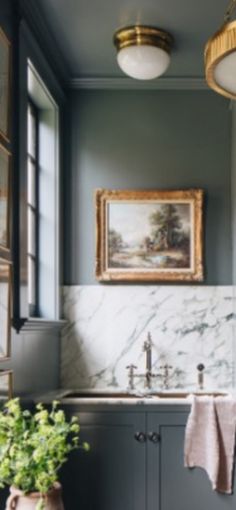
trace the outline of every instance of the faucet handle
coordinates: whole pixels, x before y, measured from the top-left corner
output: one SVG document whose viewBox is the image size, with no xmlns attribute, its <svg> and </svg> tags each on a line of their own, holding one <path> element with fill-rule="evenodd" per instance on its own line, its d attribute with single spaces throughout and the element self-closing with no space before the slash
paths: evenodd
<svg viewBox="0 0 236 510">
<path fill-rule="evenodd" d="M 130 390 L 133 390 L 134 388 L 134 378 L 135 374 L 134 373 L 135 369 L 137 369 L 137 366 L 133 364 L 129 364 L 131 365 L 126 366 L 126 368 L 129 372 L 128 371 L 129 384 L 128 386 Z"/>
<path fill-rule="evenodd" d="M 164 369 L 166 373 L 167 372 L 171 369 L 174 367 L 173 366 L 166 364 L 161 366 L 160 365 L 160 369 Z"/>
<path fill-rule="evenodd" d="M 164 370 L 163 379 L 163 386 L 165 389 L 169 389 L 169 373 L 172 368 L 173 370 L 173 366 L 166 363 L 165 365 L 160 366 L 160 369 Z"/>
<path fill-rule="evenodd" d="M 135 369 L 137 369 L 137 366 L 133 364 L 129 364 L 131 365 L 127 365 L 126 368 L 127 370 L 128 368 L 129 372 L 134 372 Z"/>
</svg>

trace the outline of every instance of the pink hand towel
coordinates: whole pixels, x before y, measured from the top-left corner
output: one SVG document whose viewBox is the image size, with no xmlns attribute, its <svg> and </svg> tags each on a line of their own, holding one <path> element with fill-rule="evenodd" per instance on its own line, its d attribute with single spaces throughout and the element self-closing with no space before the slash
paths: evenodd
<svg viewBox="0 0 236 510">
<path fill-rule="evenodd" d="M 222 492 L 231 494 L 232 490 L 232 478 L 234 455 L 236 420 L 236 402 L 232 399 L 227 397 L 193 396 L 191 411 L 188 420 L 185 433 L 184 462 L 186 467 L 193 467 L 197 466 L 206 470 L 211 481 L 213 489 Z"/>
<path fill-rule="evenodd" d="M 185 433 L 184 462 L 186 467 L 193 467 L 197 466 L 205 469 L 212 483 L 213 488 L 216 490 L 219 466 L 219 449 L 216 413 L 213 397 L 199 397 L 193 396 L 191 411 L 187 423 Z"/>
<path fill-rule="evenodd" d="M 218 438 L 219 450 L 219 465 L 217 483 L 216 489 L 221 492 L 228 493 L 228 494 L 232 493 L 232 481 L 234 460 L 235 442 L 236 420 L 236 401 L 231 398 L 225 397 L 215 397 L 215 404 L 217 419 Z"/>
</svg>

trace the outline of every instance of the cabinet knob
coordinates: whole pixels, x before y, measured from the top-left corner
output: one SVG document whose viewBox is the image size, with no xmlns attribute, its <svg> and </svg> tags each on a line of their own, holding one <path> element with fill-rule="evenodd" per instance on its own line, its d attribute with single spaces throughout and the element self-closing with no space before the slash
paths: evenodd
<svg viewBox="0 0 236 510">
<path fill-rule="evenodd" d="M 160 434 L 156 432 L 149 432 L 148 437 L 149 440 L 154 443 L 158 443 L 160 440 Z"/>
<path fill-rule="evenodd" d="M 146 441 L 146 437 L 145 433 L 141 432 L 136 432 L 134 436 L 135 439 L 139 442 L 144 443 Z"/>
</svg>

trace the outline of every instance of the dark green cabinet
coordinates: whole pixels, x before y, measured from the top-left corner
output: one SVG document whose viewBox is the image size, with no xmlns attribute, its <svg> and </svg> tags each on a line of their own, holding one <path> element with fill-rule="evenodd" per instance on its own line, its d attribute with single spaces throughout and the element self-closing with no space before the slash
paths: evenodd
<svg viewBox="0 0 236 510">
<path fill-rule="evenodd" d="M 236 508 L 236 497 L 233 495 L 224 495 L 212 490 L 211 484 L 205 471 L 199 468 L 189 469 L 184 467 L 184 442 L 185 428 L 188 412 L 156 412 L 148 413 L 147 418 L 147 426 L 148 430 L 157 430 L 160 435 L 160 441 L 155 447 L 147 443 L 148 455 L 147 500 L 147 510 L 232 510 Z M 236 487 L 236 480 L 233 485 Z"/>
<path fill-rule="evenodd" d="M 198 468 L 190 470 L 184 467 L 184 438 L 185 426 L 188 414 L 188 409 L 182 410 L 177 406 L 171 411 L 171 406 L 151 407 L 143 406 L 141 410 L 137 412 L 137 405 L 132 408 L 127 406 L 108 409 L 95 410 L 85 411 L 85 405 L 79 409 L 71 408 L 69 413 L 74 414 L 78 412 L 81 429 L 81 439 L 89 442 L 91 446 L 91 452 L 76 451 L 72 454 L 62 473 L 63 493 L 66 510 L 125 510 L 200 510 L 232 510 L 236 508 L 236 498 L 232 495 L 222 495 L 212 490 L 210 482 L 205 471 Z"/>
<path fill-rule="evenodd" d="M 80 440 L 89 442 L 91 447 L 89 452 L 79 451 L 73 451 L 62 472 L 63 496 L 66 510 L 145 510 L 145 494 L 144 485 L 146 465 L 146 444 L 135 439 L 136 432 L 145 430 L 145 417 L 144 413 L 114 412 L 79 412 L 79 420 L 81 428 Z M 74 409 L 71 414 L 76 414 Z"/>
</svg>

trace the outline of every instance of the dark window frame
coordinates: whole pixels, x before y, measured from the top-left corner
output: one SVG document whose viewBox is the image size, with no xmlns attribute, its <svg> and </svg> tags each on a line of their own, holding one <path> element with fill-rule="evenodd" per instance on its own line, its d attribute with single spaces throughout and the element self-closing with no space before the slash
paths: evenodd
<svg viewBox="0 0 236 510">
<path fill-rule="evenodd" d="M 28 309 L 29 317 L 37 317 L 39 312 L 38 307 L 39 309 L 39 213 L 40 215 L 39 206 L 39 110 L 30 97 L 28 97 L 27 108 L 27 118 L 29 114 L 29 109 L 35 123 L 35 156 L 33 157 L 28 151 L 28 146 L 27 149 L 27 219 L 28 217 L 29 207 L 34 214 L 35 222 L 35 230 L 34 234 L 35 242 L 35 254 L 30 253 L 28 244 L 29 242 L 29 233 L 27 230 L 27 258 L 28 280 Z M 29 202 L 29 161 L 35 168 L 34 196 L 35 204 L 33 207 Z M 33 261 L 35 266 L 34 275 L 34 284 L 35 288 L 34 297 L 34 303 L 30 303 L 29 296 L 30 279 L 29 268 L 29 257 Z M 28 145 L 29 134 L 27 131 L 27 143 Z"/>
<path fill-rule="evenodd" d="M 12 325 L 17 333 L 52 330 L 56 331 L 60 329 L 65 322 L 60 319 L 61 311 L 61 304 L 60 287 L 62 279 L 62 258 L 61 254 L 62 236 L 59 226 L 62 222 L 63 216 L 62 201 L 63 168 L 65 160 L 65 155 L 62 143 L 67 101 L 63 82 L 57 74 L 55 69 L 46 57 L 33 32 L 23 17 L 19 26 L 19 43 L 17 50 L 20 66 L 20 73 L 15 92 L 18 98 L 16 116 L 17 133 L 14 140 L 15 154 L 13 165 L 15 178 L 13 189 L 14 203 L 12 233 L 12 246 L 14 266 L 13 281 L 13 310 Z M 39 136 L 41 141 L 41 108 L 49 109 L 55 116 L 55 135 L 49 146 L 55 146 L 56 152 L 52 170 L 56 185 L 53 192 L 53 199 L 56 205 L 55 215 L 51 216 L 54 228 L 51 227 L 52 237 L 50 241 L 53 251 L 53 262 L 40 256 L 45 254 L 43 248 L 44 238 L 43 217 L 39 216 L 39 249 L 38 308 L 36 317 L 29 316 L 28 295 L 27 254 L 27 107 L 29 95 L 39 110 Z M 43 146 L 39 151 L 40 170 L 39 175 L 39 202 L 44 201 L 45 174 L 41 170 L 41 157 L 44 162 Z M 48 296 L 48 284 L 44 265 L 45 259 L 52 276 L 53 292 Z M 33 87 L 37 82 L 40 87 Z M 49 98 L 48 108 L 46 103 Z M 45 132 L 42 133 L 44 139 Z"/>
</svg>

